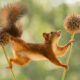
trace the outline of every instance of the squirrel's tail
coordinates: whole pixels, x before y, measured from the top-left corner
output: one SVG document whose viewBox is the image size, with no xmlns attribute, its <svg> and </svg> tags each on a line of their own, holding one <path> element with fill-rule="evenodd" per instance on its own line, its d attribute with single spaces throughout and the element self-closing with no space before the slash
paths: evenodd
<svg viewBox="0 0 80 80">
<path fill-rule="evenodd" d="M 22 33 L 23 29 L 22 31 L 22 26 L 20 22 L 18 21 L 21 17 L 27 13 L 27 9 L 25 4 L 19 2 L 17 3 L 11 4 L 7 6 L 3 9 L 2 10 L 0 16 L 1 14 L 1 25 L 0 29 L 1 27 L 0 32 L 4 32 L 5 31 L 11 35 L 15 37 L 21 37 Z"/>
</svg>

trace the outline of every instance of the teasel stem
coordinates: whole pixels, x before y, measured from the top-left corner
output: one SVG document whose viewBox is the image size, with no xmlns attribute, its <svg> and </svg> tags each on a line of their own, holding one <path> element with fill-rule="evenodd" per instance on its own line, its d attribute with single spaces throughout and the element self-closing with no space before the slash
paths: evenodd
<svg viewBox="0 0 80 80">
<path fill-rule="evenodd" d="M 8 63 L 9 64 L 11 63 L 9 62 L 7 54 L 5 49 L 3 45 L 2 44 L 2 48 L 5 56 Z M 13 78 L 13 80 L 16 80 L 16 78 L 12 69 L 9 70 L 11 71 Z"/>
<path fill-rule="evenodd" d="M 71 50 L 72 50 L 73 43 L 71 43 L 69 50 L 68 57 L 67 55 L 66 65 L 70 64 L 69 63 L 70 58 L 71 54 Z M 65 80 L 66 70 L 65 68 L 62 75 L 62 80 Z M 71 40 L 74 40 L 74 34 L 75 36 L 74 32 L 71 37 Z"/>
</svg>

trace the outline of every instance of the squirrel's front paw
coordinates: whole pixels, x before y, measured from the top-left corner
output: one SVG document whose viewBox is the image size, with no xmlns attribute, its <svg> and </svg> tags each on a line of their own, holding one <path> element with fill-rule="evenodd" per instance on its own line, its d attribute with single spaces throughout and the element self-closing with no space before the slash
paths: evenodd
<svg viewBox="0 0 80 80">
<path fill-rule="evenodd" d="M 74 40 L 70 40 L 68 44 L 68 46 L 71 45 L 72 42 L 74 42 Z"/>
</svg>

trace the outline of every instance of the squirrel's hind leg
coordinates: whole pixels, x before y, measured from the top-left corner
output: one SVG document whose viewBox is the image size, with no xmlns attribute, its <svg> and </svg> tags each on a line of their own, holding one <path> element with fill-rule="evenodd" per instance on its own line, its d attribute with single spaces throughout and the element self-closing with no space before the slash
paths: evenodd
<svg viewBox="0 0 80 80">
<path fill-rule="evenodd" d="M 11 69 L 12 68 L 12 64 L 15 64 L 21 66 L 27 65 L 30 61 L 30 59 L 28 58 L 19 58 L 15 57 L 17 58 L 9 58 L 10 64 L 10 65 L 5 68 Z"/>
<path fill-rule="evenodd" d="M 68 66 L 64 64 L 63 64 L 59 61 L 55 55 L 51 54 L 47 57 L 49 60 L 50 61 L 54 64 L 60 67 L 62 67 L 66 69 L 68 69 Z"/>
</svg>

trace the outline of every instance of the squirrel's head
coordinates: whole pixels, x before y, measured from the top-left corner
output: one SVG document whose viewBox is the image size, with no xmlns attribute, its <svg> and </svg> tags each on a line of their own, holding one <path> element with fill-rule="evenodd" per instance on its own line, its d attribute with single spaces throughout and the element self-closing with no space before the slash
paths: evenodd
<svg viewBox="0 0 80 80">
<path fill-rule="evenodd" d="M 61 31 L 53 31 L 49 33 L 43 33 L 43 37 L 44 37 L 46 42 L 49 43 L 53 43 L 51 42 L 56 41 L 60 39 L 60 37 Z"/>
</svg>

